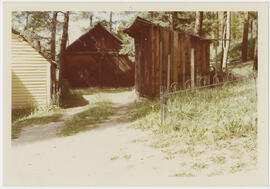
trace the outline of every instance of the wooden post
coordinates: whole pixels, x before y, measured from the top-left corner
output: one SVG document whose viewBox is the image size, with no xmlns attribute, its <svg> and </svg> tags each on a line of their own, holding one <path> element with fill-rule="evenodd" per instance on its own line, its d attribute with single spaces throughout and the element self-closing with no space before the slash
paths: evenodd
<svg viewBox="0 0 270 189">
<path fill-rule="evenodd" d="M 186 67 L 186 61 L 185 57 L 186 55 L 185 50 L 186 46 L 185 39 L 184 41 L 185 36 L 183 36 L 182 45 L 182 84 L 183 88 L 185 88 L 186 76 L 185 78 L 186 71 L 185 73 Z"/>
<path fill-rule="evenodd" d="M 173 82 L 177 83 L 178 86 L 178 65 L 176 64 L 179 64 L 179 59 L 178 61 L 179 53 L 179 48 L 178 44 L 179 44 L 178 36 L 178 32 L 174 32 L 174 36 L 173 40 L 174 38 L 173 43 L 174 43 L 173 48 L 173 55 L 172 60 L 173 58 L 172 66 L 173 76 L 172 74 L 173 78 Z"/>
<path fill-rule="evenodd" d="M 191 48 L 191 88 L 194 88 L 195 84 L 194 75 L 194 48 Z"/>
<path fill-rule="evenodd" d="M 161 125 L 163 125 L 163 117 L 164 119 L 163 114 L 164 116 L 163 111 L 163 70 L 162 57 L 163 59 L 162 54 L 162 39 L 160 42 L 160 55 L 159 53 L 160 62 L 159 60 L 160 66 L 160 70 L 159 74 L 160 73 L 159 77 L 160 83 L 160 103 L 161 119 Z"/>
<path fill-rule="evenodd" d="M 160 80 L 160 86 L 164 85 L 163 84 L 163 71 L 162 56 L 162 41 L 160 41 L 160 53 L 159 58 L 160 56 L 160 62 L 159 60 L 160 64 L 160 76 L 159 74 Z"/>
<path fill-rule="evenodd" d="M 163 125 L 163 121 L 164 117 L 163 114 L 164 116 L 163 107 L 163 94 L 164 96 L 163 91 L 163 86 L 160 86 L 160 110 L 161 116 L 160 114 L 161 121 L 161 125 Z"/>
<path fill-rule="evenodd" d="M 171 67 L 170 62 L 170 55 L 168 55 L 168 64 L 167 77 L 167 89 L 169 92 L 170 88 L 170 73 L 171 75 L 170 69 L 170 65 Z"/>
</svg>

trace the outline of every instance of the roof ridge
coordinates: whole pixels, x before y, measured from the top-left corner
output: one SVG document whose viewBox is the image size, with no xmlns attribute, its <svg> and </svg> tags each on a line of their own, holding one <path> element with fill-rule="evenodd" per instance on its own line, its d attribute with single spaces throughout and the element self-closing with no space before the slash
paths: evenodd
<svg viewBox="0 0 270 189">
<path fill-rule="evenodd" d="M 119 42 L 122 44 L 123 44 L 122 40 L 112 32 L 110 32 L 101 22 L 97 22 L 99 23 L 95 24 L 95 26 L 91 28 L 86 32 L 79 37 L 69 45 L 65 48 L 67 49 L 72 46 L 72 45 L 78 41 L 83 37 L 93 30 L 95 28 L 98 26 L 102 26 L 100 27 L 102 28 L 111 35 Z"/>
<path fill-rule="evenodd" d="M 126 33 L 129 29 L 130 28 L 134 25 L 132 24 L 135 24 L 136 21 L 144 22 L 146 24 L 152 25 L 164 28 L 171 31 L 175 31 L 181 33 L 186 34 L 190 36 L 198 38 L 204 40 L 212 41 L 212 39 L 208 39 L 194 34 L 186 32 L 182 30 L 176 29 L 178 30 L 173 30 L 168 27 L 161 26 L 160 24 L 157 24 L 151 21 L 145 19 L 139 16 L 136 17 L 136 18 L 130 26 L 130 27 L 125 29 L 124 32 Z"/>
</svg>

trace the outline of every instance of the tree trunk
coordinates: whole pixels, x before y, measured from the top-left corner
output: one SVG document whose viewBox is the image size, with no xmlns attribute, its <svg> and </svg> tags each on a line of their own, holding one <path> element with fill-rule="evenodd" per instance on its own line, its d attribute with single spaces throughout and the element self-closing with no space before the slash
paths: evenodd
<svg viewBox="0 0 270 189">
<path fill-rule="evenodd" d="M 224 48 L 224 52 L 222 64 L 222 71 L 225 71 L 223 70 L 227 71 L 227 63 L 228 55 L 230 44 L 230 11 L 227 11 L 226 26 L 226 35 L 224 36 L 225 38 L 224 37 L 225 41 L 223 42 Z"/>
<path fill-rule="evenodd" d="M 203 12 L 199 11 L 197 11 L 196 14 L 196 18 L 194 31 L 195 35 L 202 36 L 202 32 L 203 18 Z"/>
<path fill-rule="evenodd" d="M 57 16 L 58 12 L 54 10 L 53 15 L 51 30 L 51 60 L 54 61 L 55 61 L 56 51 L 56 30 L 57 20 Z M 53 62 L 53 64 L 51 64 L 51 94 L 55 94 L 56 90 L 56 66 Z"/>
<path fill-rule="evenodd" d="M 90 20 L 90 28 L 94 27 L 93 26 L 93 14 L 91 13 L 89 18 Z"/>
<path fill-rule="evenodd" d="M 255 26 L 254 24 L 255 28 L 254 26 L 255 34 L 256 35 L 255 38 L 254 55 L 254 61 L 253 70 L 257 71 L 258 69 L 258 20 L 259 19 L 255 20 Z"/>
<path fill-rule="evenodd" d="M 177 12 L 174 11 L 169 13 L 172 15 L 170 15 L 171 21 L 170 20 L 171 25 L 170 26 L 171 30 L 175 30 L 176 22 Z"/>
<path fill-rule="evenodd" d="M 110 31 L 112 31 L 112 10 L 110 13 L 110 20 L 109 24 L 110 28 Z"/>
<path fill-rule="evenodd" d="M 58 12 L 54 11 L 53 14 L 52 24 L 51 35 L 51 60 L 55 61 L 56 49 L 55 50 L 56 46 L 55 44 L 56 42 L 56 32 L 57 16 Z"/>
<path fill-rule="evenodd" d="M 215 55 L 216 67 L 216 71 L 219 71 L 217 70 L 218 68 L 218 54 L 217 52 L 219 44 L 219 15 L 217 10 L 216 13 L 216 23 L 217 21 L 216 25 L 217 23 L 215 37 L 217 40 L 214 45 L 215 47 Z"/>
<path fill-rule="evenodd" d="M 221 55 L 220 64 L 220 68 L 219 70 L 222 75 L 223 71 L 223 65 L 224 49 L 224 45 L 225 47 L 224 43 L 227 41 L 225 41 L 226 37 L 226 33 L 225 30 L 226 26 L 227 12 L 223 12 L 222 25 L 222 29 L 221 44 Z"/>
<path fill-rule="evenodd" d="M 60 56 L 60 61 L 59 59 L 60 64 L 59 75 L 59 79 L 60 95 L 62 90 L 61 90 L 63 86 L 62 87 L 64 76 L 65 70 L 64 63 L 64 59 L 66 46 L 68 38 L 68 32 L 69 16 L 69 12 L 68 10 L 65 14 L 64 12 L 64 21 L 62 37 L 61 41 Z"/>
<path fill-rule="evenodd" d="M 244 21 L 243 35 L 242 42 L 242 58 L 241 58 L 243 62 L 247 61 L 247 57 L 248 45 L 248 32 L 249 24 L 249 20 L 248 16 L 249 18 L 248 12 L 245 12 Z"/>
<path fill-rule="evenodd" d="M 253 40 L 253 28 L 254 20 L 252 20 L 250 24 L 250 39 Z"/>
</svg>

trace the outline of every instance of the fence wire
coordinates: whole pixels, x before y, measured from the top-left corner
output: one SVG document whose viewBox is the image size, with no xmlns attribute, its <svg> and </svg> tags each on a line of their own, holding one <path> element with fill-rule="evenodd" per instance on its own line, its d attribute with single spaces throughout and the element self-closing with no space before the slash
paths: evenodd
<svg viewBox="0 0 270 189">
<path fill-rule="evenodd" d="M 242 76 L 241 78 L 231 80 L 223 82 L 213 83 L 215 84 L 210 84 L 192 88 L 188 88 L 179 90 L 175 90 L 175 83 L 171 84 L 170 89 L 166 89 L 166 87 L 162 86 L 161 85 L 160 96 L 160 105 L 161 115 L 161 125 L 163 125 L 163 124 L 166 119 L 168 112 L 172 112 L 169 110 L 168 109 L 168 100 L 174 95 L 185 93 L 192 91 L 196 91 L 201 89 L 212 88 L 216 87 L 221 86 L 223 87 L 233 83 L 237 83 L 254 79 L 255 83 L 255 89 L 256 87 L 256 76 L 254 73 L 253 75 L 245 77 Z M 256 98 L 257 96 L 257 90 L 255 90 L 256 92 Z"/>
</svg>

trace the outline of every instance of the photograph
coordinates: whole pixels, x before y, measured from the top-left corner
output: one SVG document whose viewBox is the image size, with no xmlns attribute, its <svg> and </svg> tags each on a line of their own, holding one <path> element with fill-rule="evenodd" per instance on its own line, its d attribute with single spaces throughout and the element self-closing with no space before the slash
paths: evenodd
<svg viewBox="0 0 270 189">
<path fill-rule="evenodd" d="M 10 146 L 6 159 L 6 184 L 10 186 L 44 186 L 53 185 L 57 186 L 144 185 L 160 186 L 164 185 L 181 186 L 180 180 L 184 179 L 192 186 L 192 179 L 216 179 L 228 176 L 232 178 L 242 175 L 257 174 L 259 155 L 258 149 L 259 131 L 258 110 L 260 70 L 265 67 L 258 57 L 262 48 L 258 47 L 260 37 L 259 28 L 260 17 L 258 11 L 250 9 L 245 11 L 225 10 L 182 10 L 106 10 L 75 10 L 59 7 L 43 10 L 10 10 L 9 25 L 10 80 L 9 97 L 10 127 L 7 138 Z M 230 183 L 223 179 L 223 184 L 232 185 L 235 181 Z M 193 185 L 201 185 L 196 181 Z M 134 178 L 132 182 L 127 181 Z"/>
</svg>

